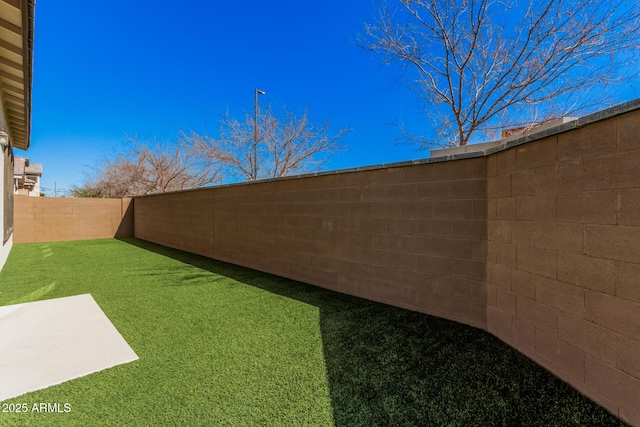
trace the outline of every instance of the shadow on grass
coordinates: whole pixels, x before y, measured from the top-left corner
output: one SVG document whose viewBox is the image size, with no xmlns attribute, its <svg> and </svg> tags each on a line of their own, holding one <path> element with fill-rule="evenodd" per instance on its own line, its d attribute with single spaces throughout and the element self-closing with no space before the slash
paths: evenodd
<svg viewBox="0 0 640 427">
<path fill-rule="evenodd" d="M 405 425 L 410 426 L 471 426 L 625 425 L 620 421 L 539 366 L 510 347 L 484 331 L 454 322 L 369 301 L 272 275 L 176 250 L 133 238 L 119 239 L 144 249 L 261 289 L 315 306 L 319 309 L 323 348 L 335 426 Z"/>
</svg>

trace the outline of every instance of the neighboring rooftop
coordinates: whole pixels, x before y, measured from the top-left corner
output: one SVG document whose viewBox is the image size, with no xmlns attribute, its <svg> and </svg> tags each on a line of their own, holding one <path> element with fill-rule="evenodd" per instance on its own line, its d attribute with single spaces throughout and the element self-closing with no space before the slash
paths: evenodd
<svg viewBox="0 0 640 427">
<path fill-rule="evenodd" d="M 26 190 L 26 194 L 36 196 L 40 196 L 40 181 L 43 169 L 42 164 L 36 164 L 30 163 L 29 159 L 15 155 L 14 162 L 14 191 L 19 194 Z"/>
<path fill-rule="evenodd" d="M 19 156 L 15 156 L 14 161 L 14 176 L 37 175 L 42 175 L 42 164 L 35 164 L 31 163 L 29 159 Z"/>
</svg>

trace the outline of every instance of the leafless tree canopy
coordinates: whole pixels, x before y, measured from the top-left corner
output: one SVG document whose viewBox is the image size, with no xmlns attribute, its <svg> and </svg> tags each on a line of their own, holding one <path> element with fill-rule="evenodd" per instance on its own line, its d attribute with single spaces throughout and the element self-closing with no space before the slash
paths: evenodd
<svg viewBox="0 0 640 427">
<path fill-rule="evenodd" d="M 438 130 L 431 140 L 422 140 L 424 144 L 451 145 L 466 145 L 477 132 L 510 126 L 525 126 L 532 120 L 531 111 L 549 111 L 550 105 L 562 114 L 571 106 L 580 108 L 582 102 L 600 98 L 598 93 L 579 99 L 588 90 L 611 84 L 621 77 L 620 73 L 636 55 L 640 28 L 639 3 L 635 0 L 526 0 L 520 1 L 480 0 L 387 0 L 374 23 L 366 26 L 361 46 L 384 56 L 386 61 L 396 61 L 406 66 L 412 87 L 425 102 Z"/>
<path fill-rule="evenodd" d="M 240 121 L 228 115 L 220 121 L 219 137 L 214 137 L 207 134 L 201 135 L 196 132 L 182 132 L 183 140 L 198 148 L 208 159 L 224 165 L 224 172 L 250 182 L 258 179 L 279 177 L 316 170 L 322 166 L 330 156 L 341 148 L 341 140 L 348 129 L 340 129 L 336 135 L 329 135 L 330 120 L 320 124 L 314 124 L 309 121 L 309 114 L 306 110 L 300 118 L 287 111 L 283 117 L 278 117 L 270 107 L 260 112 L 256 133 L 255 118 L 248 114 Z"/>
<path fill-rule="evenodd" d="M 215 163 L 203 158 L 198 151 L 184 141 L 173 144 L 163 144 L 155 141 L 151 144 L 146 144 L 131 138 L 129 142 L 130 149 L 125 153 L 106 159 L 97 172 L 94 178 L 86 183 L 84 187 L 72 189 L 72 195 L 88 197 L 125 197 L 182 190 L 202 187 L 217 182 L 220 178 Z"/>
</svg>

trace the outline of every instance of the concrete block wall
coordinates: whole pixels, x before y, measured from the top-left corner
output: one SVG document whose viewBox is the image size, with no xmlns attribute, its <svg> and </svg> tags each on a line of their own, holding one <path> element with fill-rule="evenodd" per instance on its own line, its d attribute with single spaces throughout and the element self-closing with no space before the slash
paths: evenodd
<svg viewBox="0 0 640 427">
<path fill-rule="evenodd" d="M 375 168 L 136 198 L 135 237 L 339 291 L 451 319 L 488 330 L 627 422 L 640 426 L 640 100 L 552 129 L 454 158 L 431 159 L 427 163 Z"/>
<path fill-rule="evenodd" d="M 452 162 L 414 165 L 263 182 L 135 198 L 135 237 L 331 289 L 443 317 L 486 329 L 486 266 L 487 240 L 486 157 Z"/>
<path fill-rule="evenodd" d="M 560 377 L 622 419 L 640 426 L 640 110 L 588 124 L 581 128 L 510 148 L 488 157 L 488 213 L 487 302 L 488 330 Z"/>
<path fill-rule="evenodd" d="M 125 237 L 133 235 L 133 199 L 105 199 L 33 197 L 21 195 L 15 195 L 14 204 L 14 243 L 39 242 Z"/>
</svg>

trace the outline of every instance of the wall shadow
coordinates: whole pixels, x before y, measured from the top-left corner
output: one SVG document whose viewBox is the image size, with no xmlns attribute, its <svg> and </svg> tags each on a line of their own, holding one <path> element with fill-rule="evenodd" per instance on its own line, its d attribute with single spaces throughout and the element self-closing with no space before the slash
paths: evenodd
<svg viewBox="0 0 640 427">
<path fill-rule="evenodd" d="M 121 241 L 209 272 L 225 276 L 245 284 L 317 307 L 320 314 L 320 326 L 335 426 L 447 426 L 578 425 L 624 425 L 617 419 L 523 355 L 486 332 L 466 325 L 338 293 L 314 286 L 158 245 L 134 238 L 120 238 Z"/>
<path fill-rule="evenodd" d="M 122 218 L 119 224 L 114 237 L 119 238 L 134 237 L 134 199 L 125 199 L 121 198 L 120 200 L 121 204 Z"/>
</svg>

